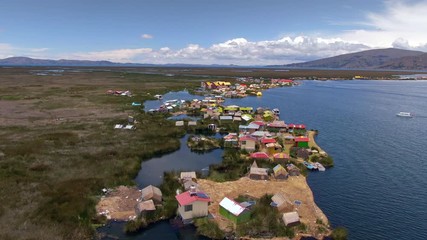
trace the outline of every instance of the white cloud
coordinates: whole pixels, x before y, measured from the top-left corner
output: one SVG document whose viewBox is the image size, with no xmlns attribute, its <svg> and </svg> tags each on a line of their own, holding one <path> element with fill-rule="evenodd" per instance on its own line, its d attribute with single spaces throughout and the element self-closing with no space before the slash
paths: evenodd
<svg viewBox="0 0 427 240">
<path fill-rule="evenodd" d="M 45 52 L 49 50 L 49 48 L 32 48 L 34 49 L 29 49 L 30 52 L 38 53 L 41 52 Z"/>
<path fill-rule="evenodd" d="M 10 44 L 4 43 L 0 43 L 0 58 L 5 58 L 13 56 L 13 53 L 14 49 Z"/>
<path fill-rule="evenodd" d="M 306 36 L 299 36 L 294 38 L 286 37 L 276 40 L 252 42 L 244 38 L 238 38 L 215 44 L 208 47 L 203 47 L 197 44 L 190 44 L 183 48 L 175 50 L 165 47 L 155 50 L 149 48 L 125 49 L 84 53 L 76 53 L 66 57 L 68 58 L 94 60 L 108 60 L 116 62 L 162 63 L 181 63 L 204 64 L 215 64 L 213 63 L 226 64 L 255 65 L 276 64 L 283 64 L 315 59 L 340 54 L 368 49 L 365 45 L 346 42 L 338 38 L 314 38 Z"/>
<path fill-rule="evenodd" d="M 373 13 L 368 13 L 366 17 L 365 25 L 369 29 L 361 29 L 351 30 L 339 35 L 343 40 L 360 42 L 370 46 L 371 47 L 381 48 L 388 47 L 403 47 L 409 49 L 427 50 L 426 46 L 427 40 L 427 1 L 407 2 L 399 0 L 394 2 L 390 0 L 385 2 L 385 11 Z"/>
<path fill-rule="evenodd" d="M 142 56 L 146 54 L 152 53 L 152 49 L 148 48 L 139 48 L 137 49 L 122 49 L 106 51 L 97 51 L 85 53 L 76 53 L 63 57 L 67 59 L 92 60 L 107 60 L 117 62 L 133 62 L 138 56 Z"/>
<path fill-rule="evenodd" d="M 150 34 L 143 34 L 142 33 L 141 38 L 146 39 L 152 39 L 154 36 Z"/>
</svg>

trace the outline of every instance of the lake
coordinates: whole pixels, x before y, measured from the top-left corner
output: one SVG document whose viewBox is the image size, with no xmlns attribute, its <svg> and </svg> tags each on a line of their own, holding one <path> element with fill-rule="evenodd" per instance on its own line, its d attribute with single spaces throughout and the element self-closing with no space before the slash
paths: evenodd
<svg viewBox="0 0 427 240">
<path fill-rule="evenodd" d="M 423 147 L 427 147 L 427 81 L 380 81 L 359 80 L 355 81 L 303 81 L 298 87 L 268 89 L 264 92 L 262 97 L 249 97 L 242 99 L 227 99 L 226 104 L 245 106 L 279 108 L 281 112 L 281 119 L 288 123 L 305 123 L 308 129 L 317 129 L 320 133 L 316 140 L 319 145 L 335 159 L 335 167 L 325 172 L 310 173 L 308 180 L 317 204 L 328 217 L 333 227 L 344 226 L 348 229 L 350 239 L 427 239 L 427 160 Z M 181 149 L 176 152 L 142 163 L 141 171 L 136 180 L 139 186 L 160 183 L 162 170 L 174 169 L 199 170 L 208 164 L 220 161 L 221 149 L 208 154 L 202 155 L 190 152 L 182 143 Z M 164 100 L 201 98 L 184 92 L 164 94 Z M 400 118 L 395 115 L 401 111 L 416 113 L 414 118 Z M 145 103 L 146 108 L 156 108 L 161 104 L 158 100 Z M 145 231 L 131 239 L 157 239 L 145 237 Z M 160 224 L 153 226 L 161 228 L 166 226 Z"/>
</svg>

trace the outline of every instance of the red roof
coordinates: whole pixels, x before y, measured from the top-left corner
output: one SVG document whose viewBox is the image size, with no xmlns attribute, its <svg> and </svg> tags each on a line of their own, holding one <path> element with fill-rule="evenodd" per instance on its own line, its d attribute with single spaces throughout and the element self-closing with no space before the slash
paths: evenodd
<svg viewBox="0 0 427 240">
<path fill-rule="evenodd" d="M 246 136 L 240 137 L 239 141 L 256 141 L 256 138 L 253 137 L 249 135 L 244 135 Z"/>
<path fill-rule="evenodd" d="M 267 153 L 263 152 L 254 152 L 256 153 L 251 153 L 250 156 L 252 158 L 264 159 L 268 159 L 269 157 Z"/>
<path fill-rule="evenodd" d="M 307 137 L 295 137 L 295 142 L 309 142 L 309 138 Z"/>
<path fill-rule="evenodd" d="M 260 126 L 264 126 L 265 124 L 265 122 L 261 121 L 254 121 L 250 123 L 256 124 Z"/>
<path fill-rule="evenodd" d="M 307 127 L 303 124 L 288 124 L 288 128 L 304 129 Z"/>
<path fill-rule="evenodd" d="M 276 143 L 276 140 L 273 138 L 262 138 L 261 141 L 263 144 L 272 143 Z"/>
<path fill-rule="evenodd" d="M 201 192 L 197 192 L 195 195 L 191 196 L 189 191 L 188 191 L 186 192 L 185 192 L 175 196 L 180 206 L 182 206 L 190 204 L 196 201 L 210 202 L 211 200 L 206 194 Z"/>
</svg>

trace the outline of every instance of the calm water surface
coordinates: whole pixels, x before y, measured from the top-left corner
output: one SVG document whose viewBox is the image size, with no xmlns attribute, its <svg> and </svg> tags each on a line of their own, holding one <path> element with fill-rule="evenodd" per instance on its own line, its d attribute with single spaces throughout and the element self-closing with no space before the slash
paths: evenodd
<svg viewBox="0 0 427 240">
<path fill-rule="evenodd" d="M 307 128 L 319 129 L 318 144 L 335 159 L 335 168 L 322 173 L 313 173 L 308 176 L 308 183 L 313 191 L 316 202 L 328 217 L 333 226 L 344 226 L 349 229 L 351 239 L 427 239 L 427 159 L 425 152 L 427 145 L 427 81 L 365 81 L 303 81 L 301 86 L 289 88 L 279 88 L 266 90 L 261 98 L 251 97 L 240 99 L 230 99 L 225 103 L 245 106 L 279 108 L 281 112 L 281 118 L 288 123 L 305 123 Z M 174 169 L 199 170 L 209 164 L 221 161 L 221 149 L 208 154 L 200 155 L 190 152 L 183 144 L 181 149 L 174 153 L 142 163 L 141 171 L 136 180 L 140 187 L 161 182 L 162 172 Z M 164 100 L 175 99 L 189 99 L 198 98 L 183 92 L 164 94 Z M 396 113 L 401 111 L 416 113 L 416 118 L 396 118 Z M 145 231 L 131 239 L 159 239 L 151 237 Z M 160 101 L 148 101 L 146 105 L 146 109 L 159 107 Z M 163 222 L 151 228 L 170 233 Z M 195 233 L 185 235 L 191 239 Z M 182 240 L 185 236 L 174 234 Z"/>
</svg>

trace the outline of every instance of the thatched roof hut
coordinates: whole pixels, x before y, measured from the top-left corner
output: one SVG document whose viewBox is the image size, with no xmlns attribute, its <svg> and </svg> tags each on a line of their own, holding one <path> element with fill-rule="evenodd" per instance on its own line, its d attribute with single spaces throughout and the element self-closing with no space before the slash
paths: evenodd
<svg viewBox="0 0 427 240">
<path fill-rule="evenodd" d="M 273 169 L 273 173 L 275 178 L 278 179 L 284 180 L 288 178 L 289 174 L 288 173 L 284 167 L 281 165 L 280 164 L 276 165 Z"/>
<path fill-rule="evenodd" d="M 294 211 L 295 212 L 292 212 L 284 213 L 282 218 L 286 226 L 291 226 L 298 225 L 300 223 L 300 219 L 298 213 Z"/>
<path fill-rule="evenodd" d="M 141 199 L 142 201 L 146 201 L 151 199 L 153 200 L 155 204 L 161 204 L 162 202 L 162 193 L 160 189 L 154 186 L 150 185 L 141 190 Z"/>
<path fill-rule="evenodd" d="M 293 209 L 293 207 L 292 202 L 281 193 L 276 193 L 271 199 L 272 201 L 279 211 L 292 211 Z"/>
<path fill-rule="evenodd" d="M 249 178 L 255 180 L 267 180 L 268 178 L 268 169 L 264 168 L 259 168 L 254 160 L 254 163 L 251 165 L 249 173 Z"/>
<path fill-rule="evenodd" d="M 156 210 L 155 204 L 154 204 L 153 200 L 149 199 L 151 200 L 140 202 L 136 205 L 136 209 L 135 210 L 137 215 L 138 215 L 146 211 L 152 211 Z"/>
</svg>

